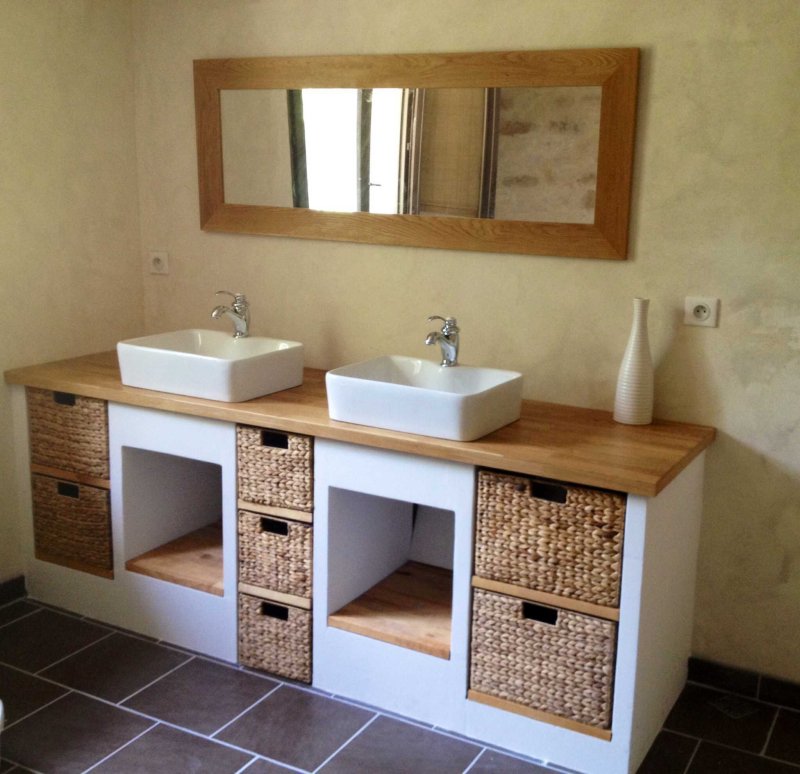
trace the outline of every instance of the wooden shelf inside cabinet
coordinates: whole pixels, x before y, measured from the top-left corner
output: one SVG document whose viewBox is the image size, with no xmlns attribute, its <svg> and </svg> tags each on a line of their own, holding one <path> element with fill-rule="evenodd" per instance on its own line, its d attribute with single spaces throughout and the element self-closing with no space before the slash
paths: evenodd
<svg viewBox="0 0 800 774">
<path fill-rule="evenodd" d="M 452 596 L 452 571 L 415 562 L 408 562 L 362 595 L 328 617 L 327 625 L 445 659 L 450 659 Z"/>
<path fill-rule="evenodd" d="M 224 594 L 223 581 L 222 527 L 219 523 L 201 528 L 151 550 L 126 562 L 127 570 L 188 587 L 219 596 Z"/>
</svg>

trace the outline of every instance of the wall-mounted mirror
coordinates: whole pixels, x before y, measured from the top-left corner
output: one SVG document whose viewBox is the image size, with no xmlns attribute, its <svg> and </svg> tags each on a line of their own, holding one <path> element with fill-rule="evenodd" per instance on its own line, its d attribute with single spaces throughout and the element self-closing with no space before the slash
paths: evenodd
<svg viewBox="0 0 800 774">
<path fill-rule="evenodd" d="M 638 49 L 597 49 L 572 51 L 390 56 L 266 58 L 195 61 L 195 80 L 201 221 L 205 230 L 488 251 L 604 258 L 626 258 L 638 60 Z"/>
</svg>

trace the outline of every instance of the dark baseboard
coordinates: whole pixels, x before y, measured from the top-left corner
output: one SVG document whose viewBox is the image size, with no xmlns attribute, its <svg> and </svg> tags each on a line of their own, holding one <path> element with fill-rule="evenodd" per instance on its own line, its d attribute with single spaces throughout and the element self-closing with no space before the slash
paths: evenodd
<svg viewBox="0 0 800 774">
<path fill-rule="evenodd" d="M 754 672 L 724 665 L 691 656 L 688 666 L 688 681 L 754 698 L 765 702 L 800 710 L 800 684 L 764 675 Z"/>
<path fill-rule="evenodd" d="M 0 605 L 13 601 L 26 595 L 25 581 L 24 576 L 17 576 L 6 581 L 0 582 Z"/>
</svg>

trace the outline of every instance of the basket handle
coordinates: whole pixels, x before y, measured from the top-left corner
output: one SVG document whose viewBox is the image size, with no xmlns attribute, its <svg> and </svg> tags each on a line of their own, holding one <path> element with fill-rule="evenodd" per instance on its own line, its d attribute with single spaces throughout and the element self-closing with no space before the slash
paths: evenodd
<svg viewBox="0 0 800 774">
<path fill-rule="evenodd" d="M 80 487 L 76 484 L 59 481 L 57 484 L 57 491 L 58 495 L 78 499 L 80 498 Z"/>
<path fill-rule="evenodd" d="M 54 403 L 66 406 L 75 406 L 76 402 L 76 398 L 75 394 L 64 392 L 54 391 L 52 395 Z"/>
<path fill-rule="evenodd" d="M 274 448 L 288 449 L 288 434 L 285 433 L 267 430 L 261 430 L 261 445 L 264 446 Z"/>
<path fill-rule="evenodd" d="M 260 528 L 262 532 L 285 536 L 288 535 L 289 530 L 289 526 L 287 522 L 270 518 L 262 517 L 260 520 Z"/>
<path fill-rule="evenodd" d="M 537 604 L 530 602 L 522 602 L 522 617 L 527 620 L 531 620 L 549 625 L 557 625 L 559 612 L 558 609 Z"/>
<path fill-rule="evenodd" d="M 261 602 L 260 609 L 260 615 L 286 621 L 288 619 L 289 611 L 288 607 L 267 602 Z"/>
<path fill-rule="evenodd" d="M 527 479 L 527 488 L 531 497 L 541 500 L 563 504 L 567 502 L 568 489 L 564 486 L 554 483 L 543 481 L 529 476 Z M 526 484 L 517 484 L 518 491 L 525 491 Z"/>
</svg>

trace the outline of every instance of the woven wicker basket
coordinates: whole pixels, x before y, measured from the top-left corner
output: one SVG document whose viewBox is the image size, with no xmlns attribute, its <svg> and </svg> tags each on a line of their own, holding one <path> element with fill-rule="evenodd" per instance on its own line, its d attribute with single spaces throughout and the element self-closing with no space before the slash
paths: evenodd
<svg viewBox="0 0 800 774">
<path fill-rule="evenodd" d="M 616 632 L 616 623 L 564 610 L 536 605 L 515 598 L 475 589 L 473 593 L 473 614 L 471 652 L 471 686 L 474 690 L 581 723 L 605 729 L 610 727 Z M 534 619 L 554 615 L 554 623 Z"/>
<path fill-rule="evenodd" d="M 312 439 L 307 436 L 266 431 L 259 428 L 238 425 L 237 431 L 238 483 L 239 498 L 245 501 L 268 506 L 311 512 L 313 508 L 312 463 Z"/>
<path fill-rule="evenodd" d="M 308 524 L 242 511 L 238 511 L 239 581 L 271 590 L 307 598 L 311 597 L 312 557 L 312 529 Z"/>
<path fill-rule="evenodd" d="M 606 606 L 618 607 L 621 573 L 621 561 L 626 499 L 624 494 L 481 470 L 478 477 L 475 573 L 481 577 Z"/>
<path fill-rule="evenodd" d="M 31 388 L 27 388 L 27 396 L 31 457 L 31 463 L 70 472 L 79 473 L 105 480 L 109 479 L 107 404 L 101 400 Z"/>
<path fill-rule="evenodd" d="M 32 480 L 34 539 L 37 556 L 78 568 L 83 565 L 105 570 L 112 570 L 112 557 L 109 491 L 34 474 Z"/>
<path fill-rule="evenodd" d="M 240 592 L 238 596 L 239 602 L 239 662 L 243 665 L 307 683 L 311 683 L 311 612 L 289 606 L 274 604 Z"/>
</svg>

